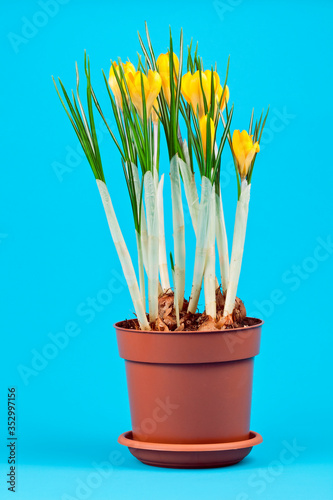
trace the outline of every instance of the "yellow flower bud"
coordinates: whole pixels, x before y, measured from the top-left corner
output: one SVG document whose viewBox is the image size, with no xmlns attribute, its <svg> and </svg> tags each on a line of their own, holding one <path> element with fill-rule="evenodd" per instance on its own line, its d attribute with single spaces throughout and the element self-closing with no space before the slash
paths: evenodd
<svg viewBox="0 0 333 500">
<path fill-rule="evenodd" d="M 162 80 L 162 86 L 165 98 L 170 108 L 171 97 L 170 82 L 170 66 L 169 53 L 164 54 L 160 54 L 156 62 L 158 70 Z M 173 53 L 173 63 L 175 72 L 174 79 L 176 84 L 179 70 L 179 61 L 177 56 Z"/>
<path fill-rule="evenodd" d="M 140 71 L 133 73 L 128 73 L 126 79 L 131 99 L 141 119 L 143 119 L 142 82 L 143 84 L 144 92 L 146 104 L 147 118 L 151 115 L 154 102 L 156 99 L 161 89 L 162 82 L 161 77 L 157 71 L 148 70 L 148 77 Z"/>
<path fill-rule="evenodd" d="M 229 100 L 229 89 L 227 85 L 226 85 L 222 101 L 221 101 L 223 90 L 223 88 L 220 84 L 217 89 L 216 95 L 216 99 L 217 107 L 219 104 L 221 100 L 220 110 L 221 108 L 222 112 L 225 108 Z"/>
<path fill-rule="evenodd" d="M 111 66 L 109 75 L 109 79 L 108 81 L 115 98 L 117 106 L 122 108 L 122 101 L 121 90 L 118 84 L 117 79 L 115 75 L 115 69 L 118 77 L 121 81 L 121 75 L 120 70 L 118 65 L 114 62 Z M 135 68 L 131 62 L 127 61 L 126 64 L 122 63 L 122 67 L 124 72 L 125 79 L 128 73 L 135 73 Z M 124 83 L 123 84 L 124 91 L 126 87 Z"/>
<path fill-rule="evenodd" d="M 220 84 L 220 80 L 217 72 L 208 70 L 201 72 L 201 76 L 202 86 L 200 80 L 200 73 L 198 69 L 193 75 L 189 72 L 182 77 L 182 85 L 181 87 L 182 93 L 185 99 L 192 107 L 195 114 L 199 111 L 199 120 L 205 115 L 204 99 L 204 95 L 207 103 L 208 109 L 210 109 L 211 103 L 211 81 L 213 77 L 214 96 L 218 103 L 218 94 L 221 99 L 222 93 L 222 88 Z"/>
<path fill-rule="evenodd" d="M 206 159 L 207 153 L 207 121 L 208 117 L 209 116 L 205 115 L 200 119 L 199 124 L 204 154 L 205 159 Z M 210 117 L 210 131 L 211 149 L 211 153 L 213 152 L 214 144 L 214 139 L 215 129 L 213 120 Z"/>
<path fill-rule="evenodd" d="M 234 155 L 236 159 L 239 172 L 242 179 L 244 179 L 248 172 L 249 168 L 256 153 L 260 151 L 259 143 L 257 142 L 253 144 L 253 137 L 248 134 L 246 130 L 241 131 L 235 130 L 233 134 L 232 140 L 232 144 Z"/>
</svg>

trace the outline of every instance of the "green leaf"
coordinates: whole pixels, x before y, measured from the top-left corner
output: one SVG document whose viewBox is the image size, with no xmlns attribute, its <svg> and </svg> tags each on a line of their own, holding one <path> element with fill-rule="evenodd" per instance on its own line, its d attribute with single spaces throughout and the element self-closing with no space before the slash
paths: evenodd
<svg viewBox="0 0 333 500">
<path fill-rule="evenodd" d="M 172 271 L 174 271 L 174 262 L 172 253 L 170 250 L 170 263 Z"/>
<path fill-rule="evenodd" d="M 222 136 L 221 139 L 216 160 L 216 164 L 219 169 L 219 165 L 221 158 L 222 152 L 229 132 L 232 118 L 233 114 L 234 106 L 233 104 L 230 113 L 226 116 L 228 116 L 228 119 Z M 218 171 L 216 168 L 216 172 L 214 172 L 213 182 L 215 182 L 216 176 Z M 222 114 L 221 110 L 220 113 Z"/>
</svg>

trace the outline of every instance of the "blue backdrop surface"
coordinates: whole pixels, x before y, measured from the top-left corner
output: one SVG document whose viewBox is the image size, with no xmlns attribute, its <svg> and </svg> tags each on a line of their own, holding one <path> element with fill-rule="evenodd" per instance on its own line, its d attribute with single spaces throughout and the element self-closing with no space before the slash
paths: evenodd
<svg viewBox="0 0 333 500">
<path fill-rule="evenodd" d="M 0 498 L 12 498 L 7 489 L 7 387 L 17 388 L 17 500 L 109 499 L 202 498 L 245 500 L 261 498 L 328 499 L 333 498 L 331 362 L 332 339 L 331 286 L 333 254 L 331 169 L 332 115 L 332 31 L 333 5 L 331 1 L 223 0 L 219 1 L 117 2 L 76 0 L 2 1 L 1 30 L 2 49 L 1 112 L 0 250 L 1 254 L 0 445 Z M 248 228 L 239 292 L 249 313 L 265 319 L 261 353 L 256 359 L 251 429 L 262 433 L 264 441 L 247 459 L 233 468 L 202 471 L 157 470 L 141 464 L 116 442 L 119 433 L 131 429 L 124 366 L 118 356 L 113 322 L 132 315 L 132 307 L 93 177 L 54 90 L 50 75 L 60 76 L 68 88 L 75 87 L 75 60 L 82 70 L 84 48 L 91 58 L 94 87 L 108 118 L 112 117 L 100 68 L 108 71 L 111 58 L 135 59 L 139 48 L 137 29 L 143 34 L 146 19 L 157 53 L 167 51 L 169 24 L 176 39 L 182 26 L 186 44 L 194 37 L 207 68 L 216 62 L 222 76 L 230 53 L 229 89 L 235 107 L 232 128 L 247 128 L 253 105 L 258 113 L 270 103 L 271 109 L 254 172 Z M 104 166 L 113 201 L 128 245 L 134 251 L 132 219 L 119 157 L 100 118 L 96 117 Z M 229 153 L 224 154 L 222 184 L 227 231 L 232 234 L 236 201 L 236 180 Z M 190 276 L 194 257 L 192 228 L 187 216 L 186 227 Z M 171 204 L 166 193 L 167 241 L 171 246 Z M 161 167 L 167 173 L 168 166 L 165 154 Z"/>
</svg>

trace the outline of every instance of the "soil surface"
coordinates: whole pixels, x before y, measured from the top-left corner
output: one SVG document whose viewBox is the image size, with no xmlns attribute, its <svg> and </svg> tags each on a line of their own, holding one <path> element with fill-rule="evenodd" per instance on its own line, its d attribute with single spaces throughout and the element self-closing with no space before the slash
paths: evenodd
<svg viewBox="0 0 333 500">
<path fill-rule="evenodd" d="M 242 301 L 236 297 L 236 304 L 232 315 L 223 318 L 225 297 L 219 288 L 216 292 L 216 305 L 217 317 L 215 321 L 205 313 L 187 313 L 188 301 L 184 300 L 183 310 L 180 313 L 180 326 L 177 328 L 176 315 L 174 305 L 174 296 L 172 292 L 163 294 L 159 299 L 159 316 L 155 323 L 150 325 L 153 331 L 160 331 L 164 332 L 169 331 L 212 331 L 252 326 L 258 324 L 259 320 L 246 317 L 246 310 Z M 140 330 L 139 324 L 137 319 L 129 319 L 118 324 L 121 328 Z"/>
</svg>

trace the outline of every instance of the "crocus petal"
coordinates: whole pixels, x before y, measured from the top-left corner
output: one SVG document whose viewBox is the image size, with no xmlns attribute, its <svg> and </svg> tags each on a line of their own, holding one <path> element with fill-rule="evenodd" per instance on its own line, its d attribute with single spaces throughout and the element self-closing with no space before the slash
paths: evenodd
<svg viewBox="0 0 333 500">
<path fill-rule="evenodd" d="M 133 73 L 133 75 L 136 71 L 134 65 L 129 61 L 127 61 L 127 62 L 123 64 L 123 69 L 125 74 L 128 73 Z"/>
<path fill-rule="evenodd" d="M 142 93 L 144 93 L 146 104 L 147 117 L 149 118 L 152 112 L 153 104 L 156 98 L 160 91 L 161 87 L 161 78 L 158 72 L 148 70 L 148 77 L 140 71 L 133 73 L 127 73 L 127 82 L 129 90 L 130 95 L 133 103 L 141 119 L 143 119 L 143 104 Z"/>
<path fill-rule="evenodd" d="M 241 135 L 239 130 L 235 130 L 232 137 L 232 141 L 233 151 L 237 161 L 239 172 L 240 170 L 241 177 L 243 177 L 243 165 L 245 165 L 245 157 L 242 146 L 241 139 Z"/>
<path fill-rule="evenodd" d="M 257 141 L 254 145 L 252 137 L 244 129 L 241 133 L 239 130 L 235 130 L 233 134 L 232 141 L 233 151 L 237 161 L 238 169 L 242 179 L 246 177 L 247 174 L 253 159 L 256 153 L 260 151 L 260 147 Z"/>
<path fill-rule="evenodd" d="M 182 79 L 182 93 L 186 101 L 191 105 L 193 110 L 196 115 L 198 113 L 199 120 L 205 115 L 204 95 L 209 109 L 211 101 L 211 73 L 209 70 L 200 73 L 198 69 L 193 75 L 190 73 L 185 74 Z"/>
<path fill-rule="evenodd" d="M 169 53 L 165 53 L 167 54 L 160 54 L 156 62 L 157 67 L 160 74 L 162 73 L 166 73 L 170 74 L 170 66 Z M 178 58 L 176 54 L 173 54 L 173 63 L 176 74 L 177 75 L 178 75 L 179 69 L 179 62 Z"/>
<path fill-rule="evenodd" d="M 188 103 L 189 104 L 191 104 L 190 89 L 190 84 L 192 76 L 193 75 L 189 72 L 182 76 L 181 85 L 181 91 L 185 99 Z"/>
<path fill-rule="evenodd" d="M 207 71 L 204 71 L 205 76 L 206 76 L 209 83 L 211 86 L 211 79 L 213 76 L 213 82 L 214 80 L 213 86 L 214 84 L 214 90 L 216 90 L 216 89 L 220 83 L 220 79 L 218 73 L 214 71 L 212 72 L 209 70 L 205 70 Z"/>
<path fill-rule="evenodd" d="M 204 156 L 206 160 L 207 152 L 207 119 L 208 119 L 207 115 L 204 115 L 199 121 L 199 125 L 200 129 L 203 148 Z M 212 119 L 210 118 L 209 117 L 210 123 L 210 131 L 211 145 L 212 151 L 214 146 L 213 142 L 215 131 L 214 123 Z"/>
<path fill-rule="evenodd" d="M 167 102 L 168 106 L 170 107 L 171 96 L 170 83 L 170 57 L 169 52 L 165 54 L 160 54 L 157 59 L 156 63 L 160 76 L 161 76 L 163 92 Z M 176 84 L 179 69 L 179 61 L 177 55 L 173 54 L 174 76 L 174 80 Z"/>
<path fill-rule="evenodd" d="M 153 104 L 157 97 L 161 89 L 162 84 L 162 80 L 160 75 L 159 73 L 155 71 L 149 70 L 148 73 L 148 85 L 149 83 L 148 92 L 144 95 L 146 95 L 146 99 L 147 115 L 150 116 L 152 109 Z"/>
<path fill-rule="evenodd" d="M 122 104 L 121 91 L 118 84 L 115 74 L 115 70 L 119 73 L 118 65 L 114 62 L 111 66 L 110 70 L 108 83 L 113 93 L 118 107 L 122 107 Z"/>
<path fill-rule="evenodd" d="M 119 66 L 117 63 L 113 62 L 111 65 L 108 82 L 113 93 L 118 107 L 122 108 L 122 96 L 120 88 L 116 77 L 115 72 L 116 71 L 118 78 L 121 79 L 121 74 Z M 127 81 L 127 75 L 130 73 L 135 73 L 135 69 L 133 65 L 130 61 L 125 62 L 127 63 L 122 63 L 122 66 L 125 78 Z M 124 91 L 126 91 L 126 88 L 124 82 L 122 83 Z"/>
<path fill-rule="evenodd" d="M 200 78 L 199 71 L 196 71 L 192 76 L 189 84 L 190 100 L 193 110 L 195 114 L 199 113 L 199 120 L 204 114 L 204 108 Z M 204 87 L 204 82 L 206 78 L 202 74 L 203 85 Z"/>
<path fill-rule="evenodd" d="M 170 83 L 169 73 L 160 72 L 160 74 L 162 81 L 162 86 L 164 95 L 168 105 L 170 107 L 171 96 Z"/>
<path fill-rule="evenodd" d="M 143 114 L 142 105 L 141 83 L 141 79 L 139 74 L 140 82 L 138 87 L 137 76 L 138 75 L 131 73 L 129 73 L 127 79 L 127 83 L 131 99 L 137 111 L 141 118 Z"/>
<path fill-rule="evenodd" d="M 223 112 L 224 108 L 225 110 L 226 104 L 229 100 L 229 97 L 230 95 L 228 86 L 226 85 L 224 92 L 224 95 L 223 92 L 223 88 L 220 84 L 217 88 L 216 95 L 216 99 L 217 105 L 220 105 L 220 108 Z M 223 94 L 223 98 L 221 102 L 222 95 Z"/>
</svg>

